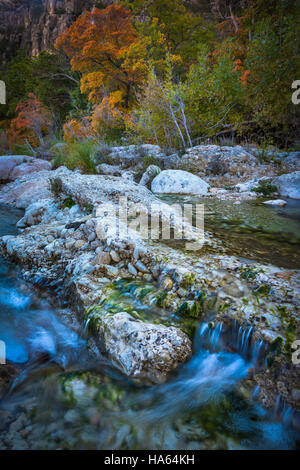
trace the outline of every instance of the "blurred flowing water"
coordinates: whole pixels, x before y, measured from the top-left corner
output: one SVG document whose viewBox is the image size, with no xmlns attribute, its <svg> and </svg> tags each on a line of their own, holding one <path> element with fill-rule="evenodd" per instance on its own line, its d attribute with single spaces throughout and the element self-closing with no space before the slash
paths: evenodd
<svg viewBox="0 0 300 470">
<path fill-rule="evenodd" d="M 6 359 L 11 362 L 19 364 L 25 364 L 30 360 L 34 360 L 40 356 L 46 354 L 63 365 L 67 365 L 72 356 L 76 354 L 82 347 L 83 342 L 76 333 L 68 328 L 60 321 L 52 307 L 46 299 L 42 299 L 34 292 L 30 292 L 30 287 L 21 281 L 18 271 L 15 266 L 2 261 L 0 268 L 0 336 L 6 345 Z"/>
<path fill-rule="evenodd" d="M 35 291 L 31 285 L 23 281 L 17 267 L 5 260 L 0 261 L 0 339 L 6 342 L 7 350 L 7 361 L 19 367 L 21 371 L 9 390 L 0 401 L 0 412 L 8 412 L 17 419 L 20 414 L 25 415 L 25 429 L 29 428 L 28 440 L 30 448 L 69 449 L 295 449 L 299 444 L 299 435 L 295 427 L 294 410 L 285 409 L 284 416 L 265 410 L 256 400 L 256 391 L 250 391 L 242 385 L 250 370 L 257 365 L 264 345 L 252 343 L 252 329 L 244 330 L 234 327 L 228 332 L 221 324 L 213 325 L 207 323 L 197 324 L 194 336 L 194 352 L 190 361 L 177 369 L 165 383 L 151 386 L 139 385 L 124 376 L 105 357 L 89 354 L 91 344 L 85 336 L 85 328 L 74 330 L 65 320 L 71 312 L 63 314 L 60 307 L 54 307 L 49 294 Z M 136 295 L 137 289 L 125 284 L 117 290 L 113 307 L 110 303 L 102 308 L 124 308 L 124 303 L 147 321 L 152 321 L 156 310 Z M 15 223 L 21 216 L 20 212 L 6 206 L 0 206 L 0 234 L 16 233 Z M 9 425 L 0 428 L 0 444 L 12 434 Z M 161 311 L 161 320 L 167 316 Z"/>
<path fill-rule="evenodd" d="M 25 364 L 45 354 L 64 365 L 83 348 L 83 340 L 79 338 L 77 334 L 64 325 L 59 319 L 49 301 L 36 293 L 31 286 L 21 279 L 19 269 L 13 264 L 0 258 L 0 339 L 6 343 L 6 357 L 7 361 L 18 364 Z M 13 234 L 17 232 L 15 225 L 16 221 L 21 217 L 21 211 L 5 206 L 0 206 L 0 236 L 6 234 Z"/>
</svg>

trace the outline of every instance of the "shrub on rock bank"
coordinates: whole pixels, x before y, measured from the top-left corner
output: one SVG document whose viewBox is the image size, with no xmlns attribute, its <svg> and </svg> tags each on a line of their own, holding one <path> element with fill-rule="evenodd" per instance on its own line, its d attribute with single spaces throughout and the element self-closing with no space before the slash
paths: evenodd
<svg viewBox="0 0 300 470">
<path fill-rule="evenodd" d="M 89 174 L 96 174 L 96 168 L 94 158 L 95 148 L 95 144 L 90 140 L 81 140 L 83 141 L 74 142 L 65 144 L 63 147 L 58 149 L 55 157 L 53 163 L 54 168 L 58 168 L 60 166 L 65 166 L 71 170 L 77 168 Z"/>
</svg>

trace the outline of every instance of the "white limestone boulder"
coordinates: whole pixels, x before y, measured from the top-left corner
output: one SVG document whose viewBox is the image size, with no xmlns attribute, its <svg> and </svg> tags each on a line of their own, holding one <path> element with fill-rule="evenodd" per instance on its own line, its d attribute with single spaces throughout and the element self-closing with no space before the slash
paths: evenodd
<svg viewBox="0 0 300 470">
<path fill-rule="evenodd" d="M 206 182 L 199 177 L 193 174 L 186 171 L 180 170 L 163 170 L 160 174 L 156 176 L 152 182 L 151 187 L 152 192 L 156 193 L 179 194 L 191 194 L 203 196 L 208 194 L 208 191 L 210 187 Z"/>
</svg>

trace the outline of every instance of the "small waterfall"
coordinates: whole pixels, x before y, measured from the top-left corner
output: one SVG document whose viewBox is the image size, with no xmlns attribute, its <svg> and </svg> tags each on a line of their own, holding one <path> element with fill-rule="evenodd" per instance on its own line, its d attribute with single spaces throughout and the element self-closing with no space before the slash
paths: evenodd
<svg viewBox="0 0 300 470">
<path fill-rule="evenodd" d="M 282 422 L 285 427 L 289 427 L 293 425 L 293 421 L 297 414 L 299 415 L 296 410 L 289 406 L 283 397 L 279 394 L 278 394 L 276 398 L 275 405 L 273 411 L 273 418 Z"/>
<path fill-rule="evenodd" d="M 235 320 L 232 329 L 231 345 L 236 351 L 244 357 L 249 359 L 254 365 L 259 365 L 264 357 L 266 352 L 266 346 L 264 342 L 260 339 L 254 340 L 253 336 L 254 330 L 253 326 L 246 327 L 244 328 L 238 324 L 237 320 Z"/>
<path fill-rule="evenodd" d="M 295 410 L 289 406 L 285 404 L 285 408 L 283 412 L 282 413 L 283 422 L 286 427 L 289 427 L 292 423 L 295 412 Z"/>
<path fill-rule="evenodd" d="M 248 371 L 249 366 L 254 367 L 261 367 L 265 365 L 265 359 L 267 347 L 261 339 L 253 340 L 253 327 L 248 327 L 244 328 L 235 321 L 231 328 L 221 323 L 215 325 L 208 323 L 202 323 L 199 329 L 198 334 L 195 339 L 196 352 L 203 350 L 208 350 L 213 354 L 224 354 L 227 344 L 231 353 L 236 353 L 244 359 L 245 363 L 245 367 Z M 272 414 L 272 418 L 277 421 L 280 421 L 285 428 L 295 427 L 299 427 L 300 414 L 286 403 L 282 396 L 278 394 Z M 256 386 L 251 397 L 254 401 L 258 398 L 260 390 L 260 386 Z M 234 363 L 235 354 L 232 359 Z"/>
<path fill-rule="evenodd" d="M 83 332 L 85 335 L 88 331 L 88 329 L 91 318 L 89 317 L 86 321 L 84 325 Z"/>
<path fill-rule="evenodd" d="M 237 323 L 235 320 L 231 328 L 222 323 L 218 323 L 214 326 L 210 323 L 201 323 L 198 334 L 195 339 L 195 344 L 197 349 L 204 347 L 209 349 L 213 352 L 218 351 L 227 347 L 231 352 L 236 352 L 255 365 L 259 365 L 266 350 L 264 342 L 261 339 L 253 340 L 253 333 L 254 329 L 252 326 L 244 328 Z"/>
<path fill-rule="evenodd" d="M 252 359 L 253 363 L 258 364 L 261 359 L 261 357 L 265 351 L 265 346 L 263 340 L 256 340 L 253 345 L 252 352 Z"/>
<path fill-rule="evenodd" d="M 219 323 L 221 324 L 217 324 L 217 325 L 214 329 L 211 335 L 211 339 L 210 340 L 213 350 L 216 350 L 219 344 L 219 340 L 222 332 L 223 326 L 223 324 Z"/>
<path fill-rule="evenodd" d="M 249 342 L 251 336 L 252 330 L 253 332 L 253 327 L 249 327 L 248 329 L 245 329 L 242 336 L 241 349 L 240 349 L 242 354 L 244 355 L 246 354 L 248 350 Z"/>
<path fill-rule="evenodd" d="M 196 349 L 207 348 L 214 352 L 220 349 L 220 339 L 222 332 L 223 328 L 223 324 L 219 323 L 214 327 L 207 323 L 202 323 L 199 330 L 198 337 L 195 341 Z"/>
<path fill-rule="evenodd" d="M 234 346 L 237 351 L 244 357 L 249 355 L 249 349 L 251 349 L 253 327 L 248 327 L 244 328 L 241 326 L 239 326 L 237 321 L 235 320 L 233 325 L 232 340 L 236 343 Z"/>
</svg>

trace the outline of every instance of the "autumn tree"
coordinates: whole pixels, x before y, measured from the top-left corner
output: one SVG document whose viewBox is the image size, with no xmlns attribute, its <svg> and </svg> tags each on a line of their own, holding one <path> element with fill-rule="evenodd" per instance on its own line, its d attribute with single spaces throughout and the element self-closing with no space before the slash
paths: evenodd
<svg viewBox="0 0 300 470">
<path fill-rule="evenodd" d="M 188 7 L 190 4 L 181 0 L 154 0 L 147 2 L 140 0 L 124 0 L 126 5 L 131 9 L 133 18 L 133 24 L 138 33 L 147 39 L 146 43 L 147 55 L 150 59 L 151 63 L 151 68 L 155 68 L 156 74 L 163 80 L 167 69 L 165 59 L 167 55 L 173 56 L 176 61 L 176 65 L 174 68 L 174 77 L 178 80 L 182 79 L 186 74 L 191 64 L 197 60 L 198 48 L 203 43 L 212 43 L 215 37 L 212 24 L 204 19 L 200 11 L 195 11 Z"/>
<path fill-rule="evenodd" d="M 16 143 L 21 144 L 27 144 L 31 147 L 36 147 L 40 145 L 44 145 L 44 137 L 52 133 L 53 119 L 51 113 L 49 110 L 34 94 L 30 93 L 27 98 L 19 103 L 16 109 L 16 117 L 11 122 L 10 128 L 8 132 L 8 140 L 12 145 Z"/>
<path fill-rule="evenodd" d="M 81 72 L 81 91 L 88 94 L 90 101 L 95 104 L 99 104 L 103 99 L 108 101 L 112 95 L 114 103 L 118 95 L 118 105 L 126 110 L 130 108 L 134 99 L 134 94 L 144 77 L 145 67 L 142 46 L 138 43 L 136 35 L 131 25 L 130 12 L 120 5 L 113 4 L 102 10 L 95 8 L 90 12 L 86 11 L 59 37 L 56 43 L 56 48 L 62 48 L 71 60 L 72 70 Z"/>
</svg>

